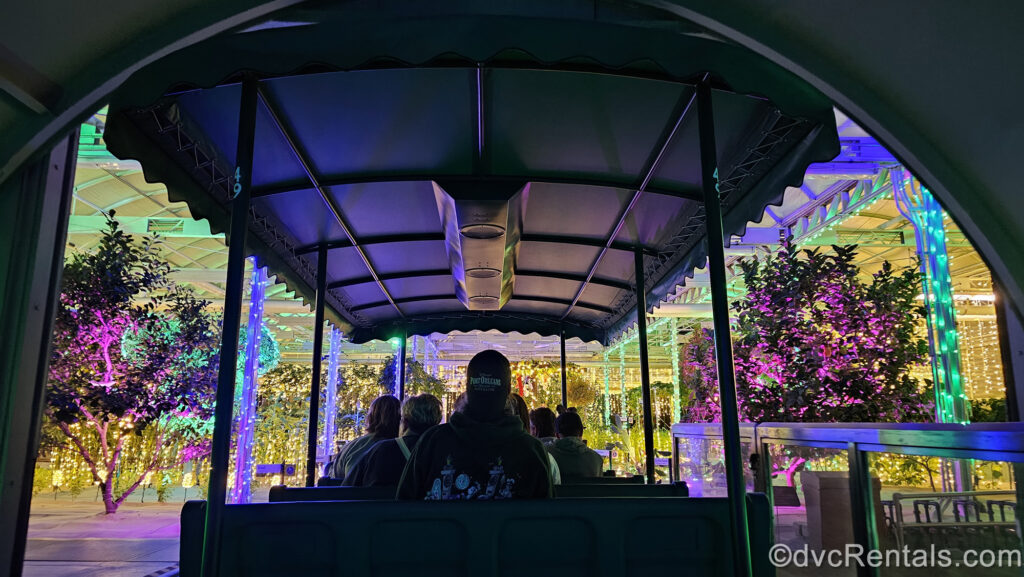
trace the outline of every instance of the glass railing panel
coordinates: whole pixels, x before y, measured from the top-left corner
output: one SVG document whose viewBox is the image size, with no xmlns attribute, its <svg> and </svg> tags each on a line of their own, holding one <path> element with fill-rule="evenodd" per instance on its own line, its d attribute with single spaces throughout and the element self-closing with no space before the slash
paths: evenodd
<svg viewBox="0 0 1024 577">
<path fill-rule="evenodd" d="M 819 573 L 805 572 L 813 568 L 799 566 L 811 553 L 845 548 L 846 544 L 854 542 L 851 508 L 848 459 L 846 450 L 775 444 L 769 444 L 767 469 L 770 473 L 774 517 L 775 543 L 787 547 L 793 559 L 779 570 L 780 575 L 810 575 Z M 855 575 L 855 570 L 829 567 L 830 575 Z"/>
<path fill-rule="evenodd" d="M 724 445 L 722 439 L 706 437 L 677 437 L 674 439 L 678 456 L 678 479 L 687 483 L 691 497 L 728 497 Z M 753 475 L 748 465 L 750 461 L 750 444 L 746 438 L 741 446 L 741 456 L 744 467 L 745 484 L 747 492 L 755 490 Z"/>
<path fill-rule="evenodd" d="M 1022 545 L 1017 517 L 1018 505 L 1017 480 L 1024 470 L 1021 464 L 973 459 L 957 459 L 873 452 L 869 457 L 869 470 L 877 490 L 872 492 L 877 519 L 878 541 L 884 556 L 880 563 L 880 575 L 887 577 L 899 577 L 924 567 L 961 571 L 974 577 L 997 577 L 1021 574 Z"/>
</svg>

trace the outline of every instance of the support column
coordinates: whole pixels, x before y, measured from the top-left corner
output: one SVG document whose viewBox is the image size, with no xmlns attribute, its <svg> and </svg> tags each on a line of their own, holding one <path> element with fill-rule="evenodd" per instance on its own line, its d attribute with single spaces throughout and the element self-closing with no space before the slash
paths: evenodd
<svg viewBox="0 0 1024 577">
<path fill-rule="evenodd" d="M 874 499 L 869 464 L 868 453 L 861 451 L 856 443 L 850 442 L 847 449 L 850 493 L 850 499 L 851 519 L 853 524 L 854 542 L 862 547 L 866 551 L 871 551 L 879 549 L 879 540 L 876 529 L 877 525 L 873 503 Z M 857 566 L 857 577 L 879 577 L 881 573 L 880 568 L 866 565 Z"/>
<path fill-rule="evenodd" d="M 707 75 L 697 87 L 700 146 L 701 176 L 705 207 L 709 274 L 712 305 L 716 359 L 719 384 L 728 493 L 732 517 L 732 532 L 736 549 L 733 556 L 736 561 L 738 575 L 750 576 L 751 565 L 745 497 L 744 464 L 741 454 L 733 356 L 730 328 L 724 249 L 724 235 L 718 185 L 718 171 L 711 89 Z"/>
<path fill-rule="evenodd" d="M 680 357 L 679 346 L 677 342 L 678 336 L 678 319 L 674 317 L 669 321 L 670 331 L 670 335 L 668 340 L 668 344 L 670 348 L 670 353 L 669 357 L 672 364 L 672 423 L 682 422 L 681 403 L 680 376 L 680 366 L 679 368 Z"/>
<path fill-rule="evenodd" d="M 569 406 L 567 395 L 567 376 L 566 345 L 566 341 L 564 329 L 560 330 L 560 351 L 561 373 L 561 402 L 563 407 L 567 410 Z"/>
<path fill-rule="evenodd" d="M 638 331 L 639 358 L 641 375 L 641 383 L 643 426 L 645 453 L 645 469 L 648 484 L 655 484 L 655 478 L 654 465 L 655 461 L 653 431 L 652 402 L 649 371 L 648 342 L 646 315 L 646 295 L 644 257 L 642 247 L 636 247 L 634 254 L 635 258 L 636 296 L 637 301 L 636 308 Z"/>
<path fill-rule="evenodd" d="M 922 291 L 925 298 L 926 316 L 936 398 L 936 418 L 937 422 L 968 424 L 968 402 L 963 387 L 958 338 L 944 223 L 944 213 L 934 196 L 917 180 L 898 167 L 889 172 L 897 206 L 900 212 L 914 227 L 917 253 L 922 273 Z"/>
<path fill-rule="evenodd" d="M 234 504 L 250 502 L 252 473 L 252 449 L 254 440 L 258 376 L 259 370 L 259 359 L 263 322 L 265 291 L 268 281 L 266 267 L 259 267 L 255 257 L 251 257 L 252 271 L 250 290 L 249 316 L 247 326 L 247 335 L 238 420 L 238 433 L 236 441 L 234 483 L 227 502 Z"/>
<path fill-rule="evenodd" d="M 327 283 L 327 270 L 328 252 L 326 246 L 322 244 L 318 250 L 314 328 L 314 335 L 310 397 L 308 424 L 306 474 L 306 487 L 314 487 L 317 479 L 317 449 L 320 406 L 319 407 L 323 349 L 323 336 L 325 325 L 325 314 Z"/>
<path fill-rule="evenodd" d="M 624 341 L 619 343 L 619 365 L 620 387 L 620 417 L 623 421 L 622 424 L 625 428 L 628 416 L 627 405 L 625 355 L 625 345 Z"/>
<path fill-rule="evenodd" d="M 28 527 L 33 478 L 43 408 L 55 309 L 60 294 L 66 236 L 73 192 L 79 133 L 74 130 L 48 153 L 25 165 L 0 185 L 0 299 L 0 392 L 0 481 L 0 575 L 21 576 Z"/>
<path fill-rule="evenodd" d="M 336 328 L 330 328 L 330 338 L 324 412 L 324 433 L 321 438 L 322 442 L 318 450 L 318 463 L 329 463 L 335 448 L 337 408 L 337 387 L 339 372 L 339 360 L 341 345 L 341 331 Z"/>
<path fill-rule="evenodd" d="M 1024 401 L 1024 392 L 1018 390 L 1017 383 L 1024 385 L 1024 326 L 1015 306 L 1007 297 L 1000 282 L 993 278 L 993 291 L 996 297 L 995 308 L 999 337 L 999 341 L 1007 406 L 1007 422 L 1020 422 L 1024 413 L 1021 406 Z"/>
<path fill-rule="evenodd" d="M 603 422 L 606 427 L 610 425 L 610 372 L 608 364 L 609 362 L 609 354 L 607 350 L 603 356 L 604 395 L 603 414 Z"/>
<path fill-rule="evenodd" d="M 405 396 L 406 368 L 407 334 L 403 332 L 397 355 L 397 364 L 398 372 L 397 395 L 400 400 L 404 400 Z"/>
<path fill-rule="evenodd" d="M 238 340 L 244 277 L 245 246 L 248 229 L 258 91 L 258 82 L 253 76 L 245 76 L 242 85 L 236 159 L 237 163 L 232 178 L 231 220 L 228 243 L 229 252 L 224 303 L 222 338 L 219 361 L 213 436 L 211 452 L 211 466 L 207 499 L 205 534 L 203 554 L 203 577 L 214 577 L 217 572 L 221 532 L 221 521 L 225 500 L 228 471 L 237 359 Z"/>
<path fill-rule="evenodd" d="M 936 199 L 920 182 L 901 167 L 896 167 L 889 172 L 897 207 L 900 212 L 914 227 L 917 254 L 922 274 L 922 288 L 925 304 L 928 337 L 935 393 L 937 422 L 969 424 L 969 405 L 963 386 L 951 277 L 949 268 L 943 212 Z M 970 491 L 973 483 L 971 472 L 973 460 L 942 460 L 943 464 L 952 467 L 953 491 Z M 943 485 L 945 489 L 947 476 L 943 474 Z"/>
</svg>

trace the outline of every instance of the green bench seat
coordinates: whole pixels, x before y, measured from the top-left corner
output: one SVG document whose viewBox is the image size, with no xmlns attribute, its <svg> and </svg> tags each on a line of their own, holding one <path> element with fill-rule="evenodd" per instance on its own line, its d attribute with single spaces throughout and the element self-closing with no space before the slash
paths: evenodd
<svg viewBox="0 0 1024 577">
<path fill-rule="evenodd" d="M 372 487 L 324 486 L 311 488 L 303 487 L 274 486 L 270 489 L 269 502 L 392 500 L 395 496 L 396 489 L 392 487 Z M 672 484 L 647 485 L 637 484 L 595 484 L 591 483 L 559 485 L 554 487 L 554 496 L 560 498 L 605 497 L 688 497 L 688 487 L 683 481 Z"/>
<path fill-rule="evenodd" d="M 652 498 L 636 497 L 466 502 L 356 501 L 286 502 L 225 506 L 219 573 L 220 577 L 285 575 L 466 576 L 494 577 L 530 573 L 541 569 L 562 576 L 584 575 L 605 576 L 672 574 L 730 576 L 734 574 L 727 499 Z M 769 505 L 763 495 L 748 495 L 752 547 L 756 577 L 770 577 L 775 574 L 766 559 L 772 536 Z M 181 576 L 198 577 L 202 545 L 204 502 L 188 502 L 182 511 Z"/>
</svg>

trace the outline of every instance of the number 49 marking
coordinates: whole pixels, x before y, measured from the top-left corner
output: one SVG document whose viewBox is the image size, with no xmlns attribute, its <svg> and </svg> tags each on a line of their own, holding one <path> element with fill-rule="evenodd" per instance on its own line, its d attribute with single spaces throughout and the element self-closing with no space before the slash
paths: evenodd
<svg viewBox="0 0 1024 577">
<path fill-rule="evenodd" d="M 242 189 L 241 178 L 242 178 L 241 171 L 240 167 L 236 167 L 234 175 L 234 180 L 233 191 L 236 196 L 241 193 Z"/>
</svg>

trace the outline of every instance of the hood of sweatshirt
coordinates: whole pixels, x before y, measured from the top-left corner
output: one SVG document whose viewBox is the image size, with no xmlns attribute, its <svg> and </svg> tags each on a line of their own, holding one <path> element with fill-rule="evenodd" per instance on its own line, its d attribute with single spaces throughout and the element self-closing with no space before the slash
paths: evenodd
<svg viewBox="0 0 1024 577">
<path fill-rule="evenodd" d="M 453 413 L 448 422 L 451 428 L 460 441 L 471 447 L 482 446 L 498 446 L 510 440 L 524 435 L 522 422 L 517 415 L 505 415 L 495 421 L 482 422 L 475 420 L 459 412 Z"/>
<path fill-rule="evenodd" d="M 582 454 L 588 452 L 589 448 L 580 437 L 565 437 L 554 442 L 553 447 L 562 452 L 569 454 Z"/>
</svg>

